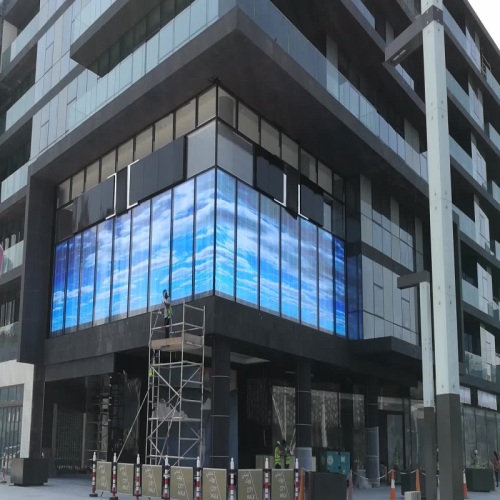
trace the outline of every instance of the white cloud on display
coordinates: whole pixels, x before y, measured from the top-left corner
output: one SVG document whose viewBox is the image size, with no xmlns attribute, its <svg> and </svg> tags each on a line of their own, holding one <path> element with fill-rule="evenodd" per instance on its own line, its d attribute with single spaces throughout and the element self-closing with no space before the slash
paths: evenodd
<svg viewBox="0 0 500 500">
<path fill-rule="evenodd" d="M 469 0 L 469 2 L 486 28 L 498 47 L 500 48 L 500 23 L 498 22 L 500 17 L 500 0 Z"/>
</svg>

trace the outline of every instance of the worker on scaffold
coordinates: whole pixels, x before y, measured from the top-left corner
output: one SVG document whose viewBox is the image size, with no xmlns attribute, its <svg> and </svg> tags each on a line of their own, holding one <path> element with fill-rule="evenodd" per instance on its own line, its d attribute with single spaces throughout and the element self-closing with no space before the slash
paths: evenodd
<svg viewBox="0 0 500 500">
<path fill-rule="evenodd" d="M 169 338 L 171 322 L 172 320 L 172 313 L 171 300 L 167 290 L 165 288 L 163 291 L 162 305 L 162 309 L 164 318 L 165 340 Z"/>
</svg>

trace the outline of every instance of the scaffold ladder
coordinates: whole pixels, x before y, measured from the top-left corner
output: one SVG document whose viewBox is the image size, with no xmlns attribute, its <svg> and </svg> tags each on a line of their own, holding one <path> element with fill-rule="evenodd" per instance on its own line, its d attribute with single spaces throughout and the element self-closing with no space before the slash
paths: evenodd
<svg viewBox="0 0 500 500">
<path fill-rule="evenodd" d="M 198 456 L 203 456 L 203 408 L 205 341 L 205 309 L 182 303 L 182 321 L 172 323 L 169 327 L 169 338 L 165 338 L 165 330 L 162 311 L 150 312 L 149 366 L 148 371 L 148 420 L 146 442 L 146 453 L 147 463 L 155 465 L 163 464 L 167 455 L 171 465 L 194 466 Z"/>
</svg>

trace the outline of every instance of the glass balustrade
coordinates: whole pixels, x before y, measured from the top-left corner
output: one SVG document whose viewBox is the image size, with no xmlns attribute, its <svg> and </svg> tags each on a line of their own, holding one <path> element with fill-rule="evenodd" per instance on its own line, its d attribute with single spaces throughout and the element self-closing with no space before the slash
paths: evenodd
<svg viewBox="0 0 500 500">
<path fill-rule="evenodd" d="M 495 200 L 499 203 L 500 203 L 500 189 L 498 185 L 493 181 L 489 181 L 488 184 L 488 190 Z"/>
<path fill-rule="evenodd" d="M 496 383 L 497 379 L 497 367 L 490 364 L 485 361 L 482 357 L 469 352 L 465 351 L 464 363 L 467 374 L 473 376 L 489 381 Z"/>
<path fill-rule="evenodd" d="M 480 309 L 479 298 L 479 292 L 478 288 L 463 279 L 462 280 L 462 297 L 464 301 L 478 309 Z"/>
<path fill-rule="evenodd" d="M 33 107 L 35 100 L 35 86 L 33 85 L 30 89 L 17 100 L 6 112 L 4 118 L 1 123 L 0 127 L 0 134 L 4 133 Z"/>
<path fill-rule="evenodd" d="M 474 176 L 472 159 L 454 139 L 450 135 L 450 155 L 472 176 Z"/>
<path fill-rule="evenodd" d="M 485 70 L 486 80 L 488 84 L 489 84 L 496 96 L 500 99 L 500 84 L 493 75 L 490 70 L 486 68 Z"/>
<path fill-rule="evenodd" d="M 14 269 L 23 264 L 24 239 L 5 250 L 3 254 L 2 269 L 2 273 L 4 273 Z"/>
<path fill-rule="evenodd" d="M 375 18 L 362 1 L 363 0 L 352 0 L 352 2 L 357 8 L 364 17 L 375 30 Z"/>
<path fill-rule="evenodd" d="M 78 38 L 116 1 L 114 0 L 91 0 L 81 11 L 79 15 L 73 20 L 72 24 L 71 41 L 72 43 Z"/>
<path fill-rule="evenodd" d="M 27 185 L 29 165 L 30 165 L 31 161 L 29 161 L 22 166 L 12 174 L 5 179 L 1 184 L 1 188 L 0 201 L 3 202 L 11 196 Z"/>
<path fill-rule="evenodd" d="M 459 209 L 453 205 L 453 210 L 459 217 L 459 224 L 460 230 L 476 242 L 476 227 L 475 222 L 466 215 Z"/>
<path fill-rule="evenodd" d="M 498 149 L 500 149 L 500 135 L 492 125 L 493 124 L 489 123 L 487 125 L 487 132 L 489 137 Z"/>
<path fill-rule="evenodd" d="M 447 71 L 447 84 L 448 88 L 456 99 L 459 101 L 466 111 L 470 113 L 470 100 L 469 96 L 466 92 L 450 73 L 451 72 Z"/>
</svg>

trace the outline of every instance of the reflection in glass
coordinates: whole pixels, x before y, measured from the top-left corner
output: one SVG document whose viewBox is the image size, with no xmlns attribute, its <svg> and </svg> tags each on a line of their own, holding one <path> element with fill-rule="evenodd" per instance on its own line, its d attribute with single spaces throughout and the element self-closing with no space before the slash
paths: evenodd
<svg viewBox="0 0 500 500">
<path fill-rule="evenodd" d="M 235 226 L 235 180 L 227 174 L 220 170 L 217 170 L 217 202 L 216 249 L 216 277 L 215 288 L 216 294 L 234 298 L 234 265 L 235 243 L 234 224 Z"/>
<path fill-rule="evenodd" d="M 195 295 L 206 294 L 213 290 L 214 250 L 214 220 L 215 204 L 214 200 L 215 194 L 215 172 L 212 170 L 199 176 L 196 180 L 196 218 L 195 225 L 196 229 L 195 250 Z"/>
<path fill-rule="evenodd" d="M 334 332 L 334 269 L 333 246 L 333 236 L 329 233 L 320 229 L 318 232 L 319 276 L 319 328 L 330 332 Z"/>
<path fill-rule="evenodd" d="M 56 246 L 55 255 L 54 278 L 53 283 L 52 306 L 51 332 L 57 332 L 63 330 L 64 300 L 64 296 L 66 276 L 67 242 L 64 242 Z"/>
<path fill-rule="evenodd" d="M 173 222 L 172 245 L 172 283 L 171 294 L 172 300 L 179 300 L 191 297 L 193 288 L 192 283 L 193 278 L 192 274 L 193 252 L 193 202 L 194 180 L 190 180 L 174 189 L 173 200 Z"/>
<path fill-rule="evenodd" d="M 150 214 L 150 202 L 146 201 L 132 210 L 132 222 L 130 278 L 129 311 L 130 314 L 144 313 L 147 309 L 148 291 L 149 246 Z"/>
<path fill-rule="evenodd" d="M 300 223 L 301 227 L 301 321 L 302 323 L 317 327 L 317 301 L 318 297 L 317 286 L 317 227 L 303 218 Z"/>
<path fill-rule="evenodd" d="M 109 319 L 110 285 L 111 273 L 112 239 L 113 233 L 113 220 L 107 220 L 98 225 L 97 234 L 97 243 L 96 286 L 94 316 L 94 324 L 101 324 L 107 322 Z"/>
<path fill-rule="evenodd" d="M 187 161 L 187 176 L 191 177 L 212 167 L 215 165 L 215 145 L 216 141 L 215 136 L 215 121 L 212 122 L 203 127 L 196 130 L 188 136 Z"/>
<path fill-rule="evenodd" d="M 298 220 L 291 215 L 284 209 L 282 209 L 281 246 L 281 310 L 282 316 L 298 321 L 299 317 L 299 225 Z"/>
<path fill-rule="evenodd" d="M 260 235 L 260 305 L 261 309 L 279 313 L 279 270 L 280 266 L 279 259 L 279 212 L 280 206 L 265 196 L 261 194 Z"/>
<path fill-rule="evenodd" d="M 113 278 L 111 314 L 113 319 L 125 318 L 127 314 L 128 286 L 129 276 L 130 232 L 130 212 L 116 218 L 114 230 Z"/>
<path fill-rule="evenodd" d="M 67 329 L 75 328 L 77 326 L 78 316 L 78 300 L 80 276 L 81 237 L 81 235 L 76 235 L 75 237 L 70 239 L 68 243 L 68 256 L 67 279 L 66 295 L 65 318 L 65 323 L 64 328 Z"/>
<path fill-rule="evenodd" d="M 245 140 L 238 134 L 219 121 L 218 128 L 217 155 L 217 164 L 235 176 L 251 185 L 253 182 L 253 163 L 254 161 L 252 144 Z"/>
<path fill-rule="evenodd" d="M 237 228 L 237 258 L 236 281 L 236 299 L 240 302 L 253 305 L 257 305 L 257 293 L 258 287 L 257 283 L 258 261 L 258 241 L 257 237 L 258 231 L 258 193 L 243 183 L 238 183 Z"/>
<path fill-rule="evenodd" d="M 157 196 L 152 200 L 151 245 L 150 274 L 150 285 L 149 298 L 150 309 L 157 309 L 161 303 L 162 299 L 162 290 L 166 289 L 170 292 L 169 276 L 170 270 L 170 242 L 171 220 L 171 190 Z"/>
<path fill-rule="evenodd" d="M 335 241 L 335 300 L 336 298 L 335 329 L 337 334 L 345 336 L 346 331 L 345 318 L 345 261 L 344 242 L 336 238 Z"/>
<path fill-rule="evenodd" d="M 79 328 L 84 328 L 91 325 L 92 321 L 94 293 L 95 285 L 94 279 L 96 254 L 96 227 L 93 227 L 82 233 L 82 259 L 81 282 L 80 296 L 79 315 Z"/>
</svg>

